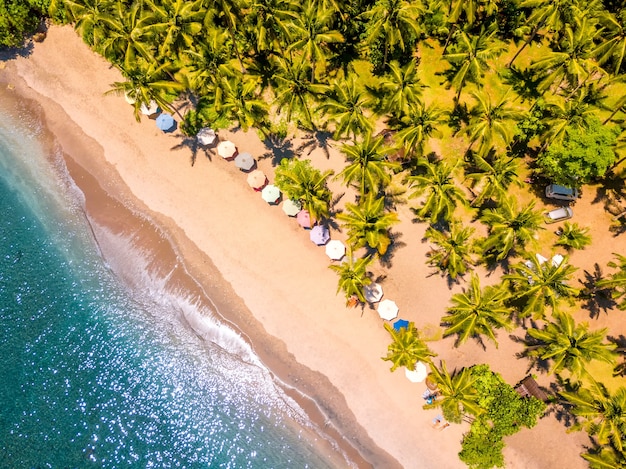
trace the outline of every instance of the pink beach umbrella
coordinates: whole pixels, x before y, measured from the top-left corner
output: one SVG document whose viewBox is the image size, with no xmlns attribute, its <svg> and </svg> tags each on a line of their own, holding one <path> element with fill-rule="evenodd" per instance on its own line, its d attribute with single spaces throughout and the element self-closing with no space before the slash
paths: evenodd
<svg viewBox="0 0 626 469">
<path fill-rule="evenodd" d="M 303 228 L 307 229 L 311 227 L 311 223 L 310 216 L 309 212 L 306 210 L 301 210 L 296 216 L 296 218 L 298 222 Z"/>
<path fill-rule="evenodd" d="M 222 158 L 227 159 L 231 158 L 237 153 L 237 149 L 234 143 L 227 140 L 225 140 L 218 143 L 217 148 L 217 152 Z"/>
<path fill-rule="evenodd" d="M 256 190 L 260 190 L 266 185 L 267 179 L 265 175 L 262 171 L 257 169 L 248 174 L 247 182 L 252 188 Z"/>
</svg>

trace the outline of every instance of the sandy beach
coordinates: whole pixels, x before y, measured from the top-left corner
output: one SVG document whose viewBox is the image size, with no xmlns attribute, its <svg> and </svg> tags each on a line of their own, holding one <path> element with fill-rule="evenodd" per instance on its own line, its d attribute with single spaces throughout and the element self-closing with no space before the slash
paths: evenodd
<svg viewBox="0 0 626 469">
<path fill-rule="evenodd" d="M 120 96 L 104 95 L 113 82 L 122 80 L 119 73 L 82 43 L 70 27 L 51 27 L 45 42 L 35 45 L 31 55 L 9 60 L 0 72 L 0 85 L 17 98 L 22 96 L 37 103 L 51 132 L 63 150 L 68 172 L 85 195 L 85 208 L 105 258 L 116 272 L 132 285 L 133 273 L 115 249 L 115 237 L 132 235 L 150 254 L 150 267 L 199 301 L 210 301 L 223 318 L 249 341 L 257 355 L 358 467 L 393 468 L 464 468 L 457 455 L 466 425 L 452 425 L 441 432 L 430 427 L 437 410 L 422 410 L 424 385 L 409 382 L 401 370 L 389 373 L 390 364 L 382 360 L 390 340 L 375 309 L 347 309 L 342 295 L 336 295 L 337 279 L 322 248 L 312 244 L 307 233 L 277 206 L 270 206 L 246 184 L 246 175 L 216 154 L 200 154 L 192 167 L 188 147 L 176 148 L 182 140 L 179 133 L 163 134 L 149 118 L 137 124 L 130 108 Z M 397 301 L 401 317 L 415 322 L 419 328 L 436 332 L 451 295 L 461 290 L 462 285 L 450 285 L 423 262 L 428 246 L 422 241 L 425 225 L 413 223 L 409 205 L 400 205 L 398 211 L 402 221 L 396 230 L 398 246 L 389 268 L 375 267 L 376 273 L 387 276 L 382 282 L 386 297 Z M 588 439 L 584 433 L 567 434 L 564 425 L 549 414 L 536 427 L 505 439 L 507 468 L 587 467 L 579 455 Z M 452 338 L 429 344 L 450 369 L 486 362 L 512 385 L 527 375 L 527 362 L 514 358 L 522 345 L 503 339 L 497 352 L 490 343 L 486 350 L 471 342 L 455 350 Z M 582 270 L 592 270 L 595 261 L 604 267 L 618 247 L 608 231 L 609 216 L 593 205 L 594 194 L 589 191 L 577 205 L 578 223 L 593 227 L 592 239 L 606 248 L 590 257 L 583 252 L 572 255 L 572 263 Z M 231 139 L 239 149 L 258 157 L 258 166 L 273 180 L 273 157 L 255 133 L 219 131 L 220 139 Z M 340 171 L 344 162 L 337 149 L 331 149 L 330 159 L 318 148 L 307 156 L 317 168 Z M 335 181 L 331 188 L 336 196 L 346 191 Z M 592 324 L 603 328 L 609 319 L 604 315 Z M 485 284 L 496 279 L 482 274 Z M 333 231 L 332 237 L 342 239 L 344 234 Z"/>
</svg>

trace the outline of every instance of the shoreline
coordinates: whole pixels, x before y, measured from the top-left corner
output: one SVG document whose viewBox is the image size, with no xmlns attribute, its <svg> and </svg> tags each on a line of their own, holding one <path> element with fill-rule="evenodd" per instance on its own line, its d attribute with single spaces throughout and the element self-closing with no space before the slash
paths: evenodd
<svg viewBox="0 0 626 469">
<path fill-rule="evenodd" d="M 22 83 L 14 83 L 18 76 L 11 76 L 13 100 L 18 101 L 40 120 L 44 128 L 42 137 L 46 146 L 59 145 L 67 174 L 84 197 L 83 211 L 103 259 L 123 282 L 133 288 L 134 279 L 114 254 L 114 246 L 108 246 L 105 231 L 109 230 L 123 237 L 139 237 L 143 256 L 153 259 L 151 273 L 163 277 L 169 273 L 168 283 L 176 284 L 170 287 L 210 307 L 221 322 L 227 325 L 247 343 L 273 378 L 276 384 L 308 417 L 315 428 L 308 430 L 319 436 L 316 444 L 328 457 L 335 467 L 342 467 L 348 462 L 359 468 L 388 467 L 402 467 L 395 460 L 376 446 L 354 418 L 341 395 L 325 376 L 297 362 L 279 339 L 269 336 L 228 282 L 224 279 L 209 257 L 187 238 L 179 227 L 148 209 L 136 198 L 102 156 L 99 144 L 83 133 L 78 125 L 69 119 L 62 109 L 51 109 L 57 106 Z M 185 318 L 181 318 L 195 333 L 200 334 L 197 328 Z M 316 389 L 321 383 L 327 391 L 325 395 Z M 102 180 L 106 181 L 106 189 L 99 184 Z M 6 85 L 0 78 L 0 85 Z"/>
</svg>

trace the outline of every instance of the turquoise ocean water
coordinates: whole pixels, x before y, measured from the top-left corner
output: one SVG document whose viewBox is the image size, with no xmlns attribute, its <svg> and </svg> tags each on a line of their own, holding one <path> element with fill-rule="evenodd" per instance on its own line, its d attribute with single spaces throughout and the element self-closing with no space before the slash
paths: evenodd
<svg viewBox="0 0 626 469">
<path fill-rule="evenodd" d="M 316 452 L 310 433 L 303 431 L 307 417 L 285 397 L 247 347 L 235 334 L 221 331 L 216 342 L 204 340 L 176 321 L 172 310 L 185 302 L 157 295 L 131 291 L 112 274 L 100 256 L 80 206 L 80 194 L 50 166 L 39 140 L 41 129 L 33 117 L 4 114 L 0 116 L 0 360 L 0 468 L 121 468 L 125 467 L 312 468 L 331 467 L 325 456 Z"/>
</svg>

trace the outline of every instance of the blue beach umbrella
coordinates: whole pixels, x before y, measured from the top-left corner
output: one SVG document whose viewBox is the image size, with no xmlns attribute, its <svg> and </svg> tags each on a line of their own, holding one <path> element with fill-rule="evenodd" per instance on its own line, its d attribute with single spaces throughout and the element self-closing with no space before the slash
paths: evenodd
<svg viewBox="0 0 626 469">
<path fill-rule="evenodd" d="M 169 132 L 173 130 L 176 126 L 176 122 L 173 117 L 173 116 L 167 113 L 161 113 L 156 120 L 156 124 L 158 128 L 164 132 Z"/>
<path fill-rule="evenodd" d="M 399 319 L 393 323 L 393 326 L 394 330 L 399 331 L 403 328 L 408 329 L 409 323 L 409 321 L 403 319 Z"/>
</svg>

